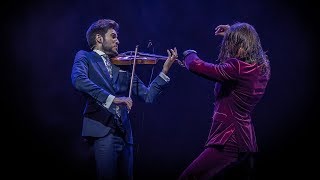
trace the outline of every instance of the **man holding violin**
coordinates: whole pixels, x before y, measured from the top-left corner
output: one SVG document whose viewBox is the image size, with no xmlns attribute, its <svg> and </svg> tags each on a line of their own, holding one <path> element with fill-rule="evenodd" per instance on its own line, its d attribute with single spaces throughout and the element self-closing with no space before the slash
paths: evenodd
<svg viewBox="0 0 320 180">
<path fill-rule="evenodd" d="M 86 106 L 83 113 L 83 124 L 82 135 L 87 141 L 93 149 L 96 165 L 98 179 L 132 179 L 133 175 L 133 140 L 131 126 L 128 114 L 133 104 L 132 100 L 130 96 L 132 89 L 132 94 L 138 97 L 148 103 L 152 103 L 159 94 L 163 91 L 170 80 L 167 74 L 171 66 L 178 56 L 176 48 L 167 50 L 168 56 L 163 66 L 162 72 L 158 75 L 148 87 L 133 73 L 123 69 L 111 62 L 111 58 L 118 56 L 118 48 L 119 42 L 117 33 L 119 29 L 118 23 L 109 19 L 100 19 L 92 24 L 88 29 L 86 34 L 87 42 L 92 51 L 89 52 L 81 50 L 76 54 L 71 74 L 72 84 L 76 90 L 81 92 L 86 98 Z"/>
</svg>

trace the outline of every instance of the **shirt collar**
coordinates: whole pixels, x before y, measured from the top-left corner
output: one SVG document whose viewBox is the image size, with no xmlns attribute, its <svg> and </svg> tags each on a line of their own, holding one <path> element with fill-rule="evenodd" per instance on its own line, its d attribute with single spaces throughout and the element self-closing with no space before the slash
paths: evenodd
<svg viewBox="0 0 320 180">
<path fill-rule="evenodd" d="M 101 56 L 107 55 L 105 53 L 100 50 L 94 49 L 93 51 L 100 55 Z"/>
</svg>

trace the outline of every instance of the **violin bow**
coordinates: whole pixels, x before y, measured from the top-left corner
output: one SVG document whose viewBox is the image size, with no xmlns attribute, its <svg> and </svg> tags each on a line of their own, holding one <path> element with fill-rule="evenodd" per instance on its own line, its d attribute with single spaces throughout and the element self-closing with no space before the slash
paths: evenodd
<svg viewBox="0 0 320 180">
<path fill-rule="evenodd" d="M 130 84 L 129 95 L 128 97 L 130 98 L 132 93 L 132 89 L 133 79 L 135 72 L 136 60 L 138 49 L 138 45 L 136 45 L 134 57 L 133 67 L 132 72 Z"/>
</svg>

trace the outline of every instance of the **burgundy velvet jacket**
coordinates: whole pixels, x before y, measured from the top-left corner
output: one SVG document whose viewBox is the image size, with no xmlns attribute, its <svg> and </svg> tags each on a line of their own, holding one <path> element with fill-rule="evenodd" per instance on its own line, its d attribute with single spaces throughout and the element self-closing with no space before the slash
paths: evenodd
<svg viewBox="0 0 320 180">
<path fill-rule="evenodd" d="M 239 150 L 243 152 L 246 151 L 254 152 L 258 151 L 253 123 L 252 124 L 251 114 L 255 107 L 262 97 L 265 91 L 270 76 L 261 74 L 257 64 L 251 64 L 235 59 L 228 59 L 223 63 L 217 64 L 213 64 L 202 61 L 197 55 L 196 53 L 190 53 L 185 59 L 186 67 L 192 72 L 205 78 L 212 80 L 216 82 L 214 92 L 215 98 L 214 109 L 211 128 L 206 145 L 207 146 L 218 145 L 224 145 L 230 137 L 238 144 Z"/>
</svg>

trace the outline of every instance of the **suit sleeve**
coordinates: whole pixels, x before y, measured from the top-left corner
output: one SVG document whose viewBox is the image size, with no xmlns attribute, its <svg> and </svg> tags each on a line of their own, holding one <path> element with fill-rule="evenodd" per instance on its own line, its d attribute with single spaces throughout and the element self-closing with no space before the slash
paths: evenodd
<svg viewBox="0 0 320 180">
<path fill-rule="evenodd" d="M 231 80 L 235 80 L 239 78 L 240 70 L 240 65 L 238 60 L 236 59 L 232 59 L 228 60 L 225 62 L 220 64 L 216 64 L 208 63 L 202 60 L 194 53 L 192 53 L 185 58 L 185 62 L 188 69 L 192 72 L 200 76 L 210 80 L 221 82 Z"/>
<path fill-rule="evenodd" d="M 86 55 L 85 56 L 86 51 L 79 51 L 76 55 L 75 57 L 71 75 L 72 83 L 73 87 L 77 90 L 84 93 L 89 95 L 95 99 L 102 104 L 105 103 L 107 98 L 110 94 L 99 86 L 90 80 L 88 76 L 88 59 Z"/>
<path fill-rule="evenodd" d="M 148 87 L 135 75 L 133 81 L 133 85 L 132 89 L 134 94 L 137 96 L 143 101 L 147 103 L 154 103 L 156 99 L 163 91 L 167 86 L 168 84 L 168 82 L 163 79 L 160 75 L 157 76 Z"/>
</svg>

